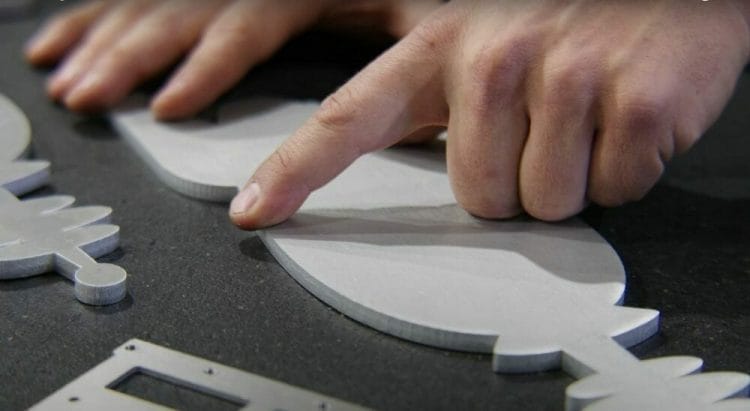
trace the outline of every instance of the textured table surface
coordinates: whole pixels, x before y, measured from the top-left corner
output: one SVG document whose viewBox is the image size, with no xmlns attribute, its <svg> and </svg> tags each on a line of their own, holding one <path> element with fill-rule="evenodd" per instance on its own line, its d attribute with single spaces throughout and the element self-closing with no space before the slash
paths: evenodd
<svg viewBox="0 0 750 411">
<path fill-rule="evenodd" d="M 102 119 L 73 115 L 47 101 L 43 89 L 46 72 L 27 67 L 20 56 L 23 42 L 38 24 L 38 13 L 0 21 L 0 92 L 10 96 L 26 113 L 32 122 L 34 155 L 52 162 L 52 184 L 31 196 L 59 193 L 76 196 L 79 204 L 111 205 L 122 232 L 121 249 L 101 261 L 115 261 L 129 272 L 129 296 L 117 305 L 97 308 L 79 304 L 72 295 L 71 284 L 54 274 L 0 283 L 0 409 L 27 408 L 110 356 L 114 348 L 131 338 L 138 338 L 356 403 L 380 409 L 563 409 L 564 388 L 573 380 L 561 372 L 510 376 L 493 374 L 488 356 L 438 350 L 389 337 L 350 320 L 313 298 L 282 270 L 255 235 L 231 227 L 223 205 L 193 201 L 166 188 Z M 750 187 L 750 116 L 750 75 L 746 74 L 725 114 L 692 151 L 672 164 L 665 179 L 643 201 L 616 209 L 589 209 L 583 217 L 612 244 L 623 260 L 628 276 L 627 305 L 661 310 L 661 333 L 632 350 L 641 358 L 671 355 L 693 355 L 705 359 L 705 369 L 750 372 Z M 318 36 L 295 48 L 245 82 L 244 91 L 264 89 L 275 77 L 279 90 L 307 96 L 320 96 L 340 82 L 360 63 L 360 57 L 341 59 L 349 47 Z M 219 406 L 209 399 L 171 387 L 134 379 L 119 389 L 170 405 L 196 409 Z M 314 83 L 294 76 L 302 69 L 316 74 Z"/>
</svg>

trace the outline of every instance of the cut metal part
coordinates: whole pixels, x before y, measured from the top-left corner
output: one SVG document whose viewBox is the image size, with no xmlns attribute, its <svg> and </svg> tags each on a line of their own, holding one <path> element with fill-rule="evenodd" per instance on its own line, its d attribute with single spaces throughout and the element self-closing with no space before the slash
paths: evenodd
<svg viewBox="0 0 750 411">
<path fill-rule="evenodd" d="M 16 197 L 37 189 L 46 184 L 49 178 L 49 163 L 42 161 L 14 161 L 28 153 L 31 136 L 29 121 L 20 109 L 6 97 L 0 94 L 0 280 L 23 278 L 55 270 L 74 282 L 76 299 L 84 303 L 94 305 L 108 305 L 122 300 L 126 294 L 126 273 L 121 267 L 111 264 L 99 264 L 93 258 L 109 253 L 119 246 L 119 227 L 107 223 L 112 210 L 106 207 L 84 207 L 68 208 L 75 200 L 70 196 L 52 196 L 20 201 Z"/>
<path fill-rule="evenodd" d="M 6 96 L 0 94 L 0 162 L 14 160 L 22 156 L 27 153 L 31 138 L 31 131 L 30 122 L 21 109 Z"/>
<path fill-rule="evenodd" d="M 95 206 L 68 208 L 74 201 L 70 196 L 52 196 L 20 201 L 0 187 L 0 279 L 23 278 L 55 270 L 74 282 L 76 299 L 84 303 L 94 305 L 106 305 L 115 303 L 125 298 L 127 273 L 120 267 L 112 264 L 99 264 L 91 256 L 98 257 L 112 252 L 119 245 L 119 227 L 108 223 L 111 212 L 111 208 Z"/>
<path fill-rule="evenodd" d="M 106 410 L 110 411 L 127 410 L 164 410 L 170 408 L 117 391 L 116 387 L 132 375 L 140 373 L 234 403 L 242 410 L 292 411 L 297 410 L 324 411 L 350 411 L 367 410 L 362 407 L 213 362 L 137 339 L 132 339 L 115 350 L 112 357 L 97 366 L 34 406 L 32 410 Z"/>
</svg>

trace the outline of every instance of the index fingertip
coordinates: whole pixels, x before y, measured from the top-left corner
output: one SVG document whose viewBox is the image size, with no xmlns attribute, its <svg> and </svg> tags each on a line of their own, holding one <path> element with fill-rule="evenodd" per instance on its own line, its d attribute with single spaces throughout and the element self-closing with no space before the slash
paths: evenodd
<svg viewBox="0 0 750 411">
<path fill-rule="evenodd" d="M 279 181 L 266 181 L 262 189 L 260 184 L 254 179 L 235 196 L 230 205 L 229 216 L 232 222 L 240 228 L 247 230 L 266 228 L 283 222 L 293 215 L 301 206 L 309 194 L 307 190 L 295 189 L 290 189 L 294 184 L 285 184 Z"/>
</svg>

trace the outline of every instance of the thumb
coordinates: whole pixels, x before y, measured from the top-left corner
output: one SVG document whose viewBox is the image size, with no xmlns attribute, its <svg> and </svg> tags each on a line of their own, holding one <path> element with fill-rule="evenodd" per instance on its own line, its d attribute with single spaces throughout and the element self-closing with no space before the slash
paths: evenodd
<svg viewBox="0 0 750 411">
<path fill-rule="evenodd" d="M 407 37 L 367 67 L 324 101 L 316 114 L 312 117 L 273 153 L 257 170 L 248 183 L 233 200 L 230 207 L 230 216 L 234 223 L 244 229 L 257 229 L 282 222 L 299 209 L 310 193 L 333 179 L 361 155 L 390 146 L 425 125 L 436 122 L 447 109 L 435 102 L 444 100 L 439 82 L 439 65 L 435 63 L 437 52 L 419 47 L 420 42 Z"/>
</svg>

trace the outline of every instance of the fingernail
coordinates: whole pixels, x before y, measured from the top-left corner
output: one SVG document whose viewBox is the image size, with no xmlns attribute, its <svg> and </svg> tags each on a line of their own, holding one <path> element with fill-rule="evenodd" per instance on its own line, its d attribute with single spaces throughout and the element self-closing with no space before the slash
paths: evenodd
<svg viewBox="0 0 750 411">
<path fill-rule="evenodd" d="M 243 214 L 251 209 L 260 197 L 261 192 L 260 187 L 257 182 L 253 182 L 237 194 L 230 204 L 230 214 Z"/>
<path fill-rule="evenodd" d="M 185 116 L 184 109 L 186 105 L 185 102 L 191 99 L 184 94 L 185 82 L 181 80 L 183 76 L 177 74 L 156 94 L 151 103 L 151 109 L 159 120 L 168 120 Z"/>
<path fill-rule="evenodd" d="M 64 99 L 65 104 L 69 107 L 78 107 L 86 101 L 90 97 L 92 89 L 98 88 L 101 82 L 101 76 L 96 72 L 86 74 L 77 84 L 75 84 L 65 96 Z"/>
<path fill-rule="evenodd" d="M 71 84 L 74 77 L 73 73 L 73 69 L 68 66 L 65 66 L 51 75 L 47 82 L 47 92 L 56 99 L 61 99 Z"/>
<path fill-rule="evenodd" d="M 62 80 L 58 76 L 54 76 L 49 78 L 46 85 L 46 89 L 49 96 L 54 100 L 61 100 L 64 96 L 66 92 L 66 86 Z"/>
<path fill-rule="evenodd" d="M 150 108 L 154 114 L 155 118 L 158 120 L 171 120 L 180 114 L 176 115 L 173 102 L 176 101 L 180 102 L 182 100 L 174 99 L 173 94 L 171 90 L 168 89 L 158 93 L 152 100 L 150 104 Z"/>
</svg>

